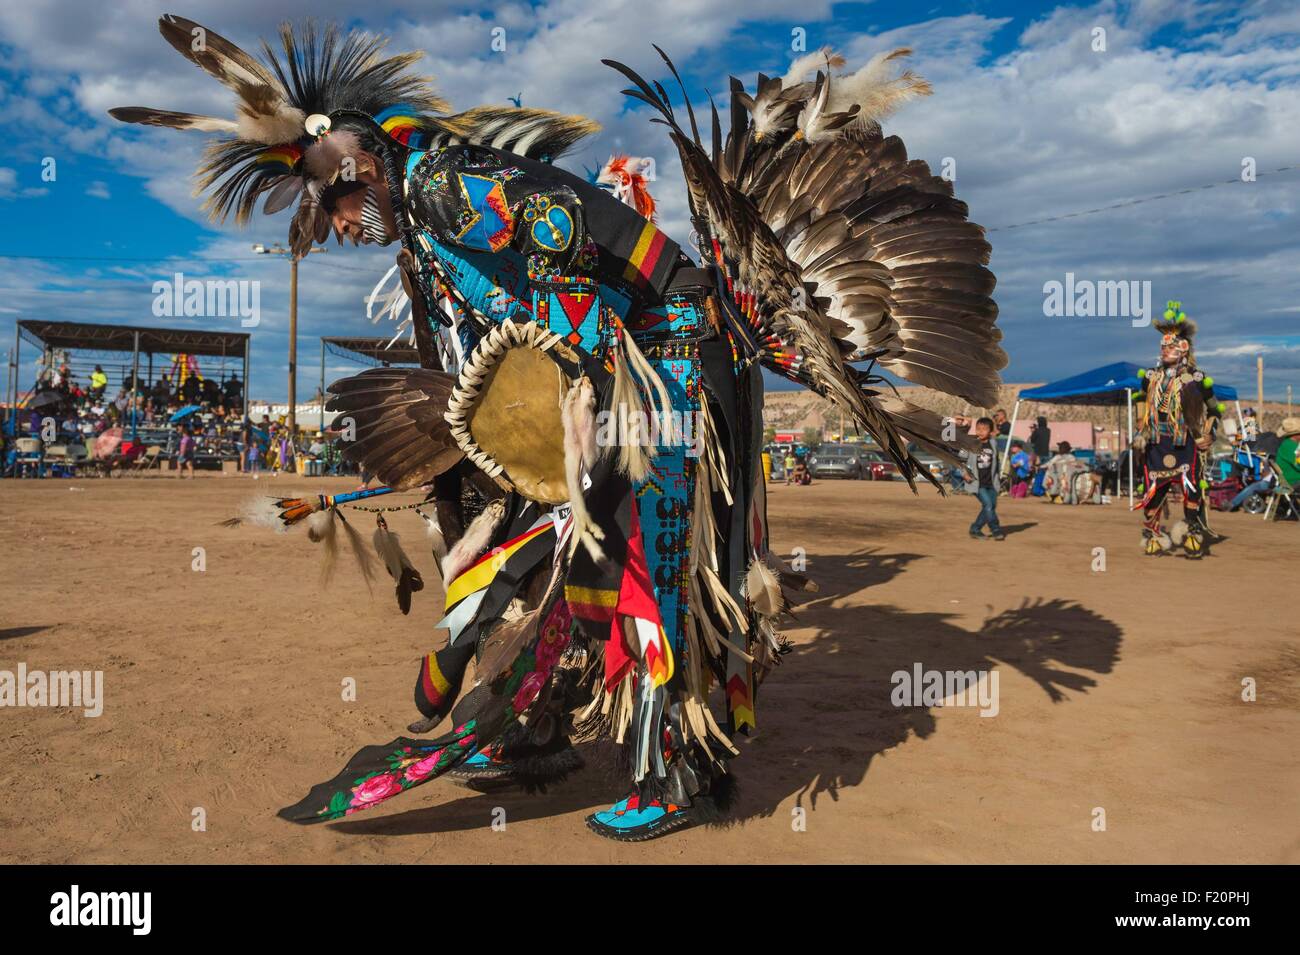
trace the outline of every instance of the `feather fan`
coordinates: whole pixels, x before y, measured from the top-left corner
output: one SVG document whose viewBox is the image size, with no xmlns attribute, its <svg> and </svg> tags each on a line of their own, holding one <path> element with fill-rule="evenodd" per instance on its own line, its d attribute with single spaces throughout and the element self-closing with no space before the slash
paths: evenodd
<svg viewBox="0 0 1300 955">
<path fill-rule="evenodd" d="M 986 267 L 990 250 L 980 227 L 966 220 L 966 207 L 952 197 L 952 184 L 931 175 L 924 163 L 909 160 L 900 139 L 881 136 L 876 121 L 912 97 L 929 93 L 928 83 L 908 71 L 894 72 L 906 48 L 883 53 L 848 77 L 830 75 L 841 64 L 824 49 L 799 59 L 783 78 L 760 77 L 753 97 L 732 77 L 732 127 L 723 148 L 716 108 L 713 117 L 714 145 L 708 153 L 701 144 L 691 103 L 685 100 L 689 132 L 681 125 L 663 88 L 615 61 L 604 61 L 633 82 L 627 94 L 657 111 L 680 155 L 693 217 L 707 224 L 716 260 L 762 345 L 759 357 L 767 367 L 824 395 L 846 410 L 898 463 L 905 477 L 932 477 L 914 461 L 906 448 L 910 440 L 953 453 L 934 421 L 882 399 L 871 386 L 880 379 L 851 365 L 848 361 L 872 360 L 901 375 L 982 404 L 996 400 L 998 372 L 1005 364 L 991 294 L 995 281 Z M 815 131 L 811 143 L 794 128 L 795 113 Z M 814 68 L 820 71 L 815 83 L 802 80 Z M 656 47 L 670 73 L 677 74 L 670 60 Z"/>
</svg>

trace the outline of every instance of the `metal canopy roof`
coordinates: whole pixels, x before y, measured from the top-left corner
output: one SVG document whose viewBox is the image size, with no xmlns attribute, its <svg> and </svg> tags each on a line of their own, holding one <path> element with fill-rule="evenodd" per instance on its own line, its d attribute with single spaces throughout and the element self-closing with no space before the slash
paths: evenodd
<svg viewBox="0 0 1300 955">
<path fill-rule="evenodd" d="M 142 326 L 112 325 L 64 321 L 20 320 L 18 325 L 27 338 L 35 344 L 51 348 L 76 349 L 132 353 L 135 347 L 135 336 L 139 334 L 139 349 L 143 354 L 182 353 L 201 356 L 243 356 L 249 337 L 249 333 L 182 329 L 168 329 Z"/>
<path fill-rule="evenodd" d="M 392 347 L 386 347 L 391 339 L 383 337 L 322 337 L 322 341 L 330 353 L 342 357 L 375 365 L 420 365 L 420 360 L 417 348 L 396 342 Z"/>
</svg>

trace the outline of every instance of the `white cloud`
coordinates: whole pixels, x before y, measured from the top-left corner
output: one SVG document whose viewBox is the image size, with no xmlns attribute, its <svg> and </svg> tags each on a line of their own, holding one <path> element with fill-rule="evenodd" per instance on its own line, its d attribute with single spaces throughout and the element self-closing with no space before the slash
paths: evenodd
<svg viewBox="0 0 1300 955">
<path fill-rule="evenodd" d="M 1279 358 L 1291 355 L 1300 354 L 1300 345 L 1256 342 L 1249 342 L 1237 345 L 1224 346 L 1208 349 L 1197 349 L 1197 358 L 1204 358 L 1208 357 L 1237 359 L 1244 358 L 1253 359 L 1257 356 L 1274 356 Z"/>
<path fill-rule="evenodd" d="M 27 187 L 17 188 L 18 176 L 16 169 L 8 167 L 0 167 L 0 200 L 19 198 L 34 198 L 46 195 L 49 190 L 43 187 Z"/>
<path fill-rule="evenodd" d="M 908 143 L 910 154 L 936 163 L 947 155 L 957 159 L 957 189 L 977 221 L 993 228 L 1239 178 L 1243 157 L 1254 157 L 1260 171 L 1295 162 L 1300 153 L 1300 101 L 1295 84 L 1253 75 L 1264 64 L 1300 66 L 1300 52 L 1266 25 L 1273 14 L 1255 7 L 1214 45 L 1177 50 L 1151 43 L 1150 34 L 1189 5 L 1149 4 L 1125 17 L 1106 3 L 1082 8 L 1061 8 L 1023 30 L 1014 51 L 987 63 L 978 44 L 948 44 L 942 62 L 928 62 L 924 42 L 916 42 L 918 66 L 936 79 L 936 95 L 911 107 L 887 125 Z M 1244 336 L 1286 332 L 1279 309 L 1293 298 L 1289 277 L 1297 270 L 1300 229 L 1296 229 L 1298 172 L 1192 192 L 1098 214 L 990 234 L 1006 346 L 1012 357 L 1011 380 L 1040 379 L 1119 359 L 1145 361 L 1154 348 L 1154 335 L 1123 323 L 1061 323 L 1042 316 L 1042 283 L 1071 271 L 1082 277 L 1150 280 L 1156 302 L 1179 297 L 1201 323 L 1202 355 L 1218 363 L 1212 372 L 1226 381 L 1247 381 L 1252 360 L 1215 352 Z M 1094 24 L 1108 27 L 1108 52 L 1095 54 L 1088 43 Z M 971 23 L 971 36 L 989 36 L 992 23 Z"/>
</svg>

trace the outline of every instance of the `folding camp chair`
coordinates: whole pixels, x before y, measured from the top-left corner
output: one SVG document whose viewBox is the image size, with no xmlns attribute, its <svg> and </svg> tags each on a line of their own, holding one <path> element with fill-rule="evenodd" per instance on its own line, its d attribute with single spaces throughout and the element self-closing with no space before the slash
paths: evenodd
<svg viewBox="0 0 1300 955">
<path fill-rule="evenodd" d="M 1277 472 L 1277 482 L 1268 495 L 1266 506 L 1263 513 L 1265 520 L 1272 519 L 1276 512 L 1276 519 L 1281 520 L 1288 508 L 1292 516 L 1300 520 L 1300 510 L 1297 510 L 1295 486 L 1289 484 L 1281 474 Z"/>
<path fill-rule="evenodd" d="M 90 457 L 90 453 L 87 448 L 85 442 L 76 442 L 69 445 L 67 449 L 68 464 L 71 475 L 74 475 L 82 469 Z"/>
<path fill-rule="evenodd" d="M 45 463 L 49 468 L 52 477 L 68 477 L 70 473 L 68 450 L 67 446 L 63 444 L 54 444 L 45 449 Z"/>
<path fill-rule="evenodd" d="M 134 462 L 133 473 L 143 472 L 150 470 L 156 466 L 161 470 L 161 460 L 162 448 L 158 445 L 150 445 L 143 454 Z"/>
</svg>

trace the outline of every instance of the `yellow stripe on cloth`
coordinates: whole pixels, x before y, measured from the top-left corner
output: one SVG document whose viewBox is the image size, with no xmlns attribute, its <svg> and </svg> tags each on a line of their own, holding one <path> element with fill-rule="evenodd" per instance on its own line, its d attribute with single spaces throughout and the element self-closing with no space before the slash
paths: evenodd
<svg viewBox="0 0 1300 955">
<path fill-rule="evenodd" d="M 507 547 L 495 549 L 452 581 L 447 590 L 445 605 L 445 609 L 449 610 L 467 596 L 489 585 L 498 572 L 512 555 L 540 534 L 554 527 L 553 522 L 548 520 L 540 526 L 516 539 Z"/>
<path fill-rule="evenodd" d="M 442 673 L 438 664 L 436 657 L 436 652 L 430 652 L 427 657 L 427 661 L 428 665 L 427 669 L 430 681 L 439 694 L 445 696 L 451 688 L 451 684 Z"/>
<path fill-rule="evenodd" d="M 635 282 L 641 275 L 640 268 L 642 261 L 645 257 L 658 231 L 654 224 L 647 221 L 637 241 L 632 253 L 628 258 L 623 278 L 628 282 Z"/>
<path fill-rule="evenodd" d="M 619 589 L 604 589 L 566 585 L 565 590 L 566 600 L 572 603 L 602 607 L 613 607 L 617 605 L 619 597 Z"/>
</svg>

